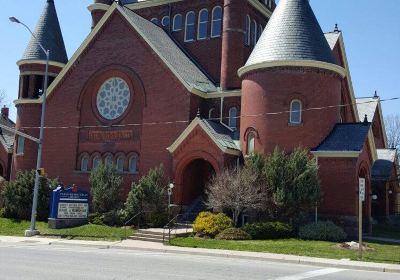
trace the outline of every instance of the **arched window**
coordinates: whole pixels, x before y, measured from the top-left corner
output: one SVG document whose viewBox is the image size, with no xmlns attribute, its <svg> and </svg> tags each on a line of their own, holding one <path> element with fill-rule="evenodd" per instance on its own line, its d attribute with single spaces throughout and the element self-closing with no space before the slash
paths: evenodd
<svg viewBox="0 0 400 280">
<path fill-rule="evenodd" d="M 198 30 L 197 37 L 198 35 L 198 40 L 203 40 L 207 38 L 208 34 L 208 10 L 206 9 L 202 9 L 199 14 L 198 21 Z"/>
<path fill-rule="evenodd" d="M 113 164 L 113 159 L 112 155 L 108 155 L 106 156 L 104 161 L 106 165 L 112 166 Z"/>
<path fill-rule="evenodd" d="M 237 108 L 235 107 L 233 107 L 229 109 L 229 127 L 234 128 L 238 127 L 237 126 Z"/>
<path fill-rule="evenodd" d="M 293 100 L 291 103 L 290 108 L 290 123 L 293 124 L 300 124 L 302 121 L 302 105 L 301 101 L 297 100 Z"/>
<path fill-rule="evenodd" d="M 156 18 L 152 18 L 151 21 L 153 23 L 157 25 L 158 25 L 158 19 Z"/>
<path fill-rule="evenodd" d="M 121 156 L 117 158 L 116 165 L 116 170 L 121 173 L 124 171 L 124 158 Z"/>
<path fill-rule="evenodd" d="M 183 30 L 182 29 L 182 15 L 180 14 L 176 14 L 173 19 L 173 26 L 172 30 L 175 32 Z"/>
<path fill-rule="evenodd" d="M 247 139 L 247 155 L 250 155 L 254 154 L 255 146 L 255 134 L 254 132 L 250 132 L 249 134 L 248 132 Z"/>
<path fill-rule="evenodd" d="M 101 163 L 101 159 L 100 156 L 95 156 L 93 159 L 92 165 L 92 169 L 93 169 L 97 168 L 100 164 Z"/>
<path fill-rule="evenodd" d="M 212 38 L 220 37 L 221 36 L 222 28 L 222 8 L 219 6 L 217 6 L 213 8 L 212 13 L 211 35 Z"/>
<path fill-rule="evenodd" d="M 185 28 L 185 42 L 190 42 L 195 40 L 195 14 L 193 11 L 186 13 Z"/>
<path fill-rule="evenodd" d="M 24 154 L 25 138 L 22 136 L 18 136 L 17 141 L 17 145 L 16 154 L 18 155 L 22 155 Z"/>
<path fill-rule="evenodd" d="M 245 26 L 244 31 L 245 29 L 244 38 L 245 45 L 249 46 L 250 44 L 250 24 L 251 26 L 250 16 L 248 15 L 246 15 Z"/>
<path fill-rule="evenodd" d="M 161 23 L 163 27 L 168 28 L 169 28 L 170 23 L 170 19 L 169 16 L 164 16 L 162 19 Z"/>
<path fill-rule="evenodd" d="M 250 45 L 251 43 L 254 47 L 256 45 L 257 41 L 257 34 L 258 26 L 256 21 L 254 19 L 251 26 L 251 41 Z"/>
<path fill-rule="evenodd" d="M 82 168 L 80 168 L 82 172 L 87 172 L 89 169 L 88 164 L 89 166 L 89 160 L 88 156 L 83 156 L 81 160 L 81 165 L 80 167 Z"/>
<path fill-rule="evenodd" d="M 216 119 L 215 114 L 215 108 L 211 108 L 209 111 L 209 120 L 211 120 Z"/>
<path fill-rule="evenodd" d="M 129 173 L 137 173 L 137 157 L 135 156 L 133 156 L 129 158 L 129 165 L 128 167 Z"/>
</svg>

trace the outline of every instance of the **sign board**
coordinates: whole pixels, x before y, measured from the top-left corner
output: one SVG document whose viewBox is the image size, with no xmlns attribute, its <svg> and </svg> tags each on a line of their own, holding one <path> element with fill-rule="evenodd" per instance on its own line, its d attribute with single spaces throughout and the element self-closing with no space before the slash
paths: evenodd
<svg viewBox="0 0 400 280">
<path fill-rule="evenodd" d="M 359 198 L 361 201 L 365 201 L 365 178 L 359 178 Z"/>
<path fill-rule="evenodd" d="M 72 188 L 59 187 L 53 191 L 52 195 L 51 210 L 49 218 L 56 219 L 87 219 L 89 211 L 89 195 L 87 192 L 79 191 L 76 187 Z"/>
</svg>

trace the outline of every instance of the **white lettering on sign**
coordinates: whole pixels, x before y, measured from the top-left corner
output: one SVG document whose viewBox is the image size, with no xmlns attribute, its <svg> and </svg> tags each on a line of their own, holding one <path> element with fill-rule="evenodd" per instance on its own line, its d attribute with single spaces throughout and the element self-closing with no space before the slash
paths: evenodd
<svg viewBox="0 0 400 280">
<path fill-rule="evenodd" d="M 84 219 L 88 217 L 88 203 L 61 203 L 61 201 L 58 205 L 58 217 L 56 218 L 63 219 Z"/>
<path fill-rule="evenodd" d="M 359 198 L 361 201 L 365 201 L 365 178 L 359 178 Z"/>
</svg>

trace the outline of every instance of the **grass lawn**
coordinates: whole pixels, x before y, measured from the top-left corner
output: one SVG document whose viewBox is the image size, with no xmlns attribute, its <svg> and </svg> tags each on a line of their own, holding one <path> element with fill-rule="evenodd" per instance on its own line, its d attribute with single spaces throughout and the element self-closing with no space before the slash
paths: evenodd
<svg viewBox="0 0 400 280">
<path fill-rule="evenodd" d="M 60 229 L 56 230 L 47 228 L 47 223 L 41 222 L 37 222 L 37 228 L 40 232 L 42 236 L 55 237 L 59 237 L 69 239 L 92 240 L 102 240 L 115 241 L 125 239 L 125 229 L 121 228 L 90 224 L 78 227 L 65 229 Z M 0 218 L 0 235 L 11 236 L 23 236 L 25 230 L 29 228 L 31 222 L 27 221 L 8 219 L 4 218 Z M 133 229 L 127 229 L 127 235 L 129 236 L 133 234 Z"/>
<path fill-rule="evenodd" d="M 189 237 L 185 238 L 177 238 L 171 241 L 171 245 L 183 247 L 234 250 L 240 251 L 263 252 L 304 256 L 338 259 L 345 259 L 358 260 L 358 252 L 357 252 L 336 248 L 336 243 L 317 241 L 307 241 L 294 239 L 278 240 L 266 240 L 258 241 L 254 240 L 246 241 L 232 241 L 205 239 Z M 368 243 L 368 245 L 376 250 L 367 252 L 364 253 L 363 261 L 378 262 L 393 263 L 400 264 L 400 246 L 379 244 L 373 243 Z"/>
<path fill-rule="evenodd" d="M 372 230 L 373 228 L 373 236 L 378 237 L 382 237 L 387 238 L 396 239 L 400 240 L 400 226 L 394 227 L 396 226 L 384 225 L 373 225 Z"/>
</svg>

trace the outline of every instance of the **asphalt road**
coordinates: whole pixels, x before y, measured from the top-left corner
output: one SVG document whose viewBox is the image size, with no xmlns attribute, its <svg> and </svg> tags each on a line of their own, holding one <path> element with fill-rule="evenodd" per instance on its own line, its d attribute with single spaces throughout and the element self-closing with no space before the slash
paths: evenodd
<svg viewBox="0 0 400 280">
<path fill-rule="evenodd" d="M 272 262 L 234 259 L 219 257 L 207 257 L 179 254 L 150 252 L 119 249 L 101 249 L 75 246 L 71 247 L 40 245 L 33 243 L 4 243 L 0 244 L 0 280 L 7 280 L 51 280 L 72 280 L 76 279 L 83 280 L 115 280 L 132 279 L 137 280 L 172 279 L 177 280 L 186 279 L 209 279 L 228 280 L 251 279 L 299 280 L 306 279 L 317 280 L 321 279 L 330 280 L 352 279 L 357 280 L 400 280 L 400 274 L 371 272 L 330 268 Z"/>
</svg>

